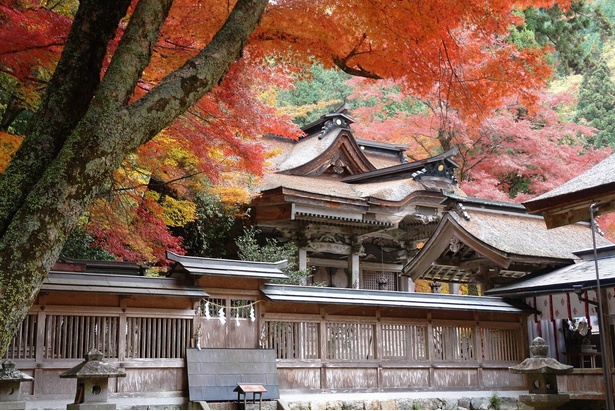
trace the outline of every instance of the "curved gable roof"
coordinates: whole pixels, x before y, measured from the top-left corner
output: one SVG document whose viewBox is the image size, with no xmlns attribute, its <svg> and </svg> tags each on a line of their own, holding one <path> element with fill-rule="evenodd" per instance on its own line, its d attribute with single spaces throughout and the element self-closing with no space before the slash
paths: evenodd
<svg viewBox="0 0 615 411">
<path fill-rule="evenodd" d="M 332 167 L 334 173 L 342 175 L 353 175 L 375 170 L 376 168 L 363 153 L 361 149 L 356 142 L 350 130 L 335 127 L 321 136 L 315 135 L 301 140 L 293 147 L 292 151 L 285 161 L 278 166 L 278 173 L 305 176 L 319 176 Z"/>
<path fill-rule="evenodd" d="M 491 274 L 485 272 L 482 274 L 517 278 L 546 267 L 556 267 L 572 263 L 576 258 L 574 251 L 592 246 L 591 231 L 588 226 L 579 224 L 548 230 L 540 217 L 507 211 L 503 212 L 496 209 L 466 209 L 462 211 L 448 211 L 440 222 L 433 235 L 416 256 L 404 269 L 404 274 L 409 276 L 414 280 L 421 278 L 450 281 L 470 282 L 479 269 L 492 269 Z M 601 244 L 608 244 L 607 240 L 601 239 Z"/>
</svg>

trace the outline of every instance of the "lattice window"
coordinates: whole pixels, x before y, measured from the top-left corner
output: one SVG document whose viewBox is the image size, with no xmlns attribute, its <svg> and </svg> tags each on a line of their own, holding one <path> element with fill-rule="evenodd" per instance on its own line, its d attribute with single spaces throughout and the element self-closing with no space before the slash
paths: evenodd
<svg viewBox="0 0 615 411">
<path fill-rule="evenodd" d="M 440 326 L 434 325 L 432 337 L 433 341 L 433 359 L 444 361 L 475 361 L 475 356 L 474 331 L 472 327 Z"/>
<path fill-rule="evenodd" d="M 212 317 L 215 318 L 219 316 L 219 311 L 222 307 L 225 311 L 226 316 L 226 298 L 209 298 L 209 299 L 201 301 L 201 311 L 204 316 Z"/>
<path fill-rule="evenodd" d="M 201 312 L 203 316 L 213 319 L 220 318 L 221 314 L 226 320 L 251 319 L 255 318 L 255 299 L 237 299 L 215 298 L 208 298 L 210 299 L 201 301 Z"/>
<path fill-rule="evenodd" d="M 15 336 L 11 342 L 5 354 L 5 358 L 14 360 L 19 359 L 35 359 L 36 355 L 36 349 L 37 343 L 36 339 L 37 335 L 37 324 L 38 314 L 29 314 L 22 322 Z"/>
<path fill-rule="evenodd" d="M 118 335 L 119 317 L 97 316 L 62 315 L 47 315 L 45 325 L 44 358 L 51 359 L 82 359 L 91 349 L 95 348 L 102 352 L 105 358 L 118 358 Z"/>
<path fill-rule="evenodd" d="M 485 362 L 486 361 L 520 362 L 524 357 L 521 351 L 522 346 L 518 343 L 519 329 L 514 329 L 481 328 L 481 341 L 484 349 L 483 353 Z"/>
<path fill-rule="evenodd" d="M 333 360 L 364 359 L 374 359 L 374 324 L 348 323 L 326 323 L 327 350 L 327 359 Z"/>
<path fill-rule="evenodd" d="M 192 335 L 192 320 L 184 318 L 165 318 L 143 317 L 128 317 L 126 321 L 126 358 L 184 358 L 186 346 L 188 346 Z"/>
<path fill-rule="evenodd" d="M 246 299 L 230 299 L 230 318 L 235 319 L 239 318 L 242 319 L 250 319 L 254 314 L 254 300 Z"/>
<path fill-rule="evenodd" d="M 397 286 L 397 272 L 370 271 L 364 270 L 362 275 L 363 277 L 363 285 L 365 289 L 380 290 L 396 291 L 398 287 Z"/>
<path fill-rule="evenodd" d="M 427 360 L 427 325 L 394 324 L 382 323 L 382 342 L 381 346 L 383 359 L 395 359 L 412 361 Z"/>
<path fill-rule="evenodd" d="M 319 322 L 297 322 L 275 321 L 266 321 L 261 331 L 261 347 L 267 349 L 275 349 L 277 359 L 319 359 Z"/>
</svg>

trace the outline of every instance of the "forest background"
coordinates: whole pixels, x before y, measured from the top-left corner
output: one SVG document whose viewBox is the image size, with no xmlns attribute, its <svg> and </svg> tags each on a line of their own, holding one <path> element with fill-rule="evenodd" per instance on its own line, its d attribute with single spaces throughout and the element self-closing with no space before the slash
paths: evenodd
<svg viewBox="0 0 615 411">
<path fill-rule="evenodd" d="M 615 146 L 615 4 L 608 0 L 573 1 L 570 8 L 530 8 L 518 14 L 518 24 L 509 26 L 505 41 L 522 50 L 541 50 L 546 53 L 546 65 L 536 64 L 534 75 L 545 80 L 542 85 L 532 84 L 532 94 L 509 92 L 502 98 L 492 89 L 494 106 L 475 101 L 471 83 L 456 97 L 436 87 L 415 92 L 399 82 L 383 79 L 370 71 L 355 72 L 342 61 L 326 66 L 316 59 L 305 59 L 300 63 L 264 56 L 266 64 L 253 65 L 247 58 L 232 65 L 223 82 L 184 115 L 126 159 L 89 206 L 63 248 L 62 255 L 73 258 L 126 260 L 151 265 L 153 273 L 164 268 L 166 249 L 195 256 L 232 258 L 237 256 L 237 239 L 256 241 L 253 233 L 242 232 L 245 208 L 267 166 L 267 158 L 277 153 L 268 151 L 260 138 L 268 133 L 298 139 L 301 127 L 346 102 L 356 123 L 351 127 L 358 138 L 408 145 L 408 161 L 414 161 L 459 147 L 459 186 L 470 196 L 506 201 L 522 202 L 560 185 L 610 155 Z M 0 45 L 0 170 L 4 170 L 21 143 L 57 63 L 76 8 L 76 1 L 10 2 L 0 7 L 1 33 L 13 40 Z M 192 39 L 174 37 L 170 28 L 164 44 L 175 53 L 160 53 L 157 63 L 161 70 L 176 66 L 190 48 Z M 615 237 L 615 223 L 603 217 L 601 224 L 606 236 Z M 482 62 L 478 51 L 462 68 L 470 72 Z M 143 76 L 155 80 L 157 67 L 153 65 Z M 455 98 L 465 100 L 463 104 L 454 104 Z M 471 44 L 471 36 L 460 39 Z M 442 75 L 455 75 L 444 70 Z"/>
</svg>

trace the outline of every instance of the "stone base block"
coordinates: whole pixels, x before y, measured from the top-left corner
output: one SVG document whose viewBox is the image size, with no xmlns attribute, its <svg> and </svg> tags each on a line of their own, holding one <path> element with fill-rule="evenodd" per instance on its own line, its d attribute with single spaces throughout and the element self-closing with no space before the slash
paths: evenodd
<svg viewBox="0 0 615 411">
<path fill-rule="evenodd" d="M 67 404 L 67 410 L 115 410 L 117 405 L 113 403 L 101 402 L 88 402 L 86 403 L 77 403 Z"/>
<path fill-rule="evenodd" d="M 535 409 L 548 409 L 552 410 L 557 408 L 559 406 L 564 404 L 570 400 L 570 396 L 567 394 L 524 394 L 519 396 L 519 401 L 524 403 L 529 406 Z"/>
<path fill-rule="evenodd" d="M 0 401 L 0 409 L 5 410 L 22 410 L 26 409 L 26 405 L 25 401 Z"/>
</svg>

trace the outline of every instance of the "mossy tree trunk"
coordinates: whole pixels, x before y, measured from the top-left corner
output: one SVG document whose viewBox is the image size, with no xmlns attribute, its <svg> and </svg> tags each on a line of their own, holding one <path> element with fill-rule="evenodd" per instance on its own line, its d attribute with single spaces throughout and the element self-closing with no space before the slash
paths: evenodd
<svg viewBox="0 0 615 411">
<path fill-rule="evenodd" d="M 125 14 L 130 1 L 101 2 L 97 0 L 83 0 L 80 4 L 62 56 L 40 109 L 35 116 L 21 148 L 0 180 L 0 356 L 4 354 L 17 329 L 33 303 L 48 272 L 57 260 L 67 237 L 90 202 L 127 155 L 152 138 L 218 84 L 232 63 L 236 60 L 263 13 L 268 0 L 239 0 L 226 22 L 207 47 L 182 67 L 169 75 L 142 98 L 129 104 L 140 75 L 149 62 L 152 50 L 173 0 L 141 0 L 130 18 L 130 22 L 104 76 L 100 80 L 100 71 L 108 40 L 114 35 L 120 20 Z"/>
</svg>

